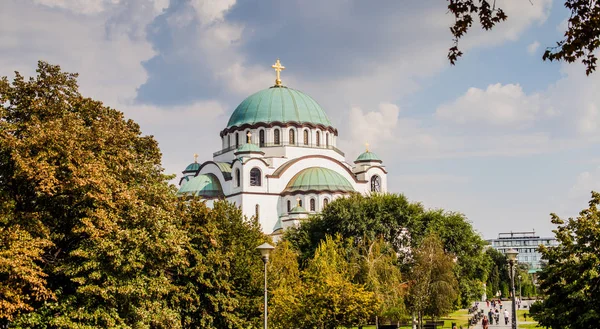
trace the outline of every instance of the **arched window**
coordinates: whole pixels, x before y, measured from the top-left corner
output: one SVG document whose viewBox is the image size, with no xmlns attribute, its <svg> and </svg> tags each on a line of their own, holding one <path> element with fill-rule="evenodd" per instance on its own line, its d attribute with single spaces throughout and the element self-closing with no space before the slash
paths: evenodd
<svg viewBox="0 0 600 329">
<path fill-rule="evenodd" d="M 235 147 L 238 148 L 239 148 L 239 134 L 240 133 L 236 132 L 235 137 Z"/>
<path fill-rule="evenodd" d="M 231 147 L 231 135 L 228 135 L 228 140 L 227 147 Z"/>
<path fill-rule="evenodd" d="M 261 186 L 261 173 L 260 169 L 256 168 L 252 168 L 250 172 L 250 186 Z"/>
<path fill-rule="evenodd" d="M 287 212 L 289 213 L 291 210 L 291 201 L 289 200 L 287 200 Z"/>
<path fill-rule="evenodd" d="M 327 199 L 326 197 L 323 201 L 323 208 L 324 208 L 328 205 L 329 201 L 328 197 Z"/>
<path fill-rule="evenodd" d="M 309 139 L 309 134 L 308 130 L 304 130 L 304 145 L 308 145 Z"/>
<path fill-rule="evenodd" d="M 289 132 L 289 144 L 291 145 L 295 145 L 295 133 L 293 129 L 290 129 Z"/>
<path fill-rule="evenodd" d="M 265 131 L 261 129 L 259 132 L 259 145 L 260 147 L 264 147 L 265 145 Z"/>
<path fill-rule="evenodd" d="M 301 208 L 302 206 L 302 200 L 298 200 L 298 204 Z"/>
<path fill-rule="evenodd" d="M 320 133 L 318 130 L 316 133 L 316 145 L 317 147 L 320 146 Z"/>
<path fill-rule="evenodd" d="M 279 129 L 275 129 L 274 132 L 274 144 L 276 145 L 280 145 L 280 131 Z"/>
<path fill-rule="evenodd" d="M 316 202 L 314 198 L 311 198 L 310 201 L 310 211 L 315 211 L 316 207 Z"/>
<path fill-rule="evenodd" d="M 326 133 L 326 137 L 325 135 L 326 138 L 325 143 L 326 141 L 326 146 L 328 149 L 329 145 L 329 133 Z"/>
<path fill-rule="evenodd" d="M 381 192 L 381 178 L 377 175 L 375 175 L 371 177 L 371 192 Z"/>
<path fill-rule="evenodd" d="M 259 204 L 256 204 L 255 207 L 255 215 L 256 219 L 259 219 L 259 212 L 260 208 Z"/>
<path fill-rule="evenodd" d="M 241 182 L 240 171 L 239 169 L 236 169 L 235 175 L 236 181 L 236 186 L 239 187 L 240 187 Z"/>
</svg>

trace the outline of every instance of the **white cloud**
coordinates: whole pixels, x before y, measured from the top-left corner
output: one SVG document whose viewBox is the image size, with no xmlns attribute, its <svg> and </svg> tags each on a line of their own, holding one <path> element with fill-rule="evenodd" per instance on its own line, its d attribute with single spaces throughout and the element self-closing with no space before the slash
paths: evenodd
<svg viewBox="0 0 600 329">
<path fill-rule="evenodd" d="M 511 84 L 503 85 L 499 83 L 488 86 L 485 90 L 477 88 L 469 88 L 465 94 L 453 102 L 448 104 L 443 104 L 437 109 L 435 114 L 436 118 L 461 124 L 472 123 L 484 123 L 492 125 L 522 127 L 524 123 L 530 123 L 537 117 L 542 110 L 541 100 L 539 94 L 526 95 L 519 84 Z"/>
<path fill-rule="evenodd" d="M 541 44 L 537 41 L 535 41 L 533 42 L 527 46 L 527 52 L 531 55 L 535 54 L 540 45 Z"/>
</svg>

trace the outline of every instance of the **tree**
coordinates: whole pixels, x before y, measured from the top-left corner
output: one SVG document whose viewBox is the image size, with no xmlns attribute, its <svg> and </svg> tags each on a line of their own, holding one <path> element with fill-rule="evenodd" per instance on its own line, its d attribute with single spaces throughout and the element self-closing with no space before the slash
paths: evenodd
<svg viewBox="0 0 600 329">
<path fill-rule="evenodd" d="M 269 316 L 270 326 L 277 329 L 295 328 L 301 324 L 299 320 L 302 318 L 302 312 L 305 307 L 311 308 L 314 306 L 308 305 L 304 305 L 304 293 L 305 288 L 300 273 L 296 251 L 294 251 L 288 241 L 284 240 L 278 243 L 270 258 L 269 267 Z"/>
<path fill-rule="evenodd" d="M 335 238 L 327 236 L 317 249 L 313 258 L 303 272 L 305 283 L 304 317 L 301 322 L 304 328 L 320 328 L 333 329 L 343 325 L 351 326 L 364 325 L 372 317 L 375 310 L 379 307 L 378 302 L 373 293 L 366 290 L 363 285 L 352 283 L 351 279 L 355 274 L 356 269 L 348 261 L 342 239 L 339 235 Z"/>
<path fill-rule="evenodd" d="M 571 12 L 563 40 L 559 41 L 555 47 L 548 47 L 544 53 L 542 60 L 574 62 L 580 59 L 585 66 L 587 76 L 596 70 L 597 61 L 596 50 L 600 48 L 600 1 L 594 0 L 565 0 L 564 6 Z M 501 8 L 496 7 L 496 0 L 448 0 L 448 8 L 455 18 L 455 22 L 450 29 L 455 44 L 449 49 L 448 58 L 450 63 L 454 65 L 458 58 L 463 54 L 458 47 L 459 40 L 468 32 L 474 21 L 473 17 L 477 16 L 483 29 L 490 30 L 498 23 L 507 20 L 507 16 Z"/>
<path fill-rule="evenodd" d="M 179 204 L 181 224 L 191 242 L 186 247 L 187 262 L 180 267 L 174 277 L 174 284 L 179 287 L 175 300 L 181 317 L 181 326 L 185 328 L 246 328 L 250 323 L 258 327 L 261 314 L 263 268 L 260 253 L 254 248 L 268 239 L 262 232 L 256 218 L 246 219 L 236 205 L 222 200 L 215 202 L 211 210 L 202 201 L 195 199 L 187 201 L 181 200 Z"/>
<path fill-rule="evenodd" d="M 422 320 L 423 316 L 428 315 L 434 318 L 446 315 L 452 310 L 455 301 L 458 296 L 458 283 L 454 275 L 454 260 L 452 256 L 445 253 L 442 246 L 442 241 L 433 232 L 423 239 L 421 246 L 414 253 L 414 263 L 411 269 L 411 279 L 409 300 L 413 313 L 417 315 L 419 324 L 419 328 L 422 328 Z"/>
<path fill-rule="evenodd" d="M 375 314 L 379 317 L 395 321 L 399 321 L 407 318 L 408 316 L 405 305 L 405 298 L 407 291 L 407 282 L 404 281 L 398 262 L 398 257 L 393 247 L 381 238 L 371 242 L 367 241 L 359 247 L 355 262 L 359 264 L 359 270 L 356 277 L 353 281 L 364 284 L 366 289 L 374 294 L 375 298 L 379 301 L 380 307 Z"/>
<path fill-rule="evenodd" d="M 179 315 L 173 305 L 172 295 L 178 290 L 171 280 L 172 271 L 186 262 L 183 246 L 188 242 L 184 232 L 176 226 L 174 215 L 177 205 L 174 188 L 169 185 L 160 164 L 161 154 L 153 137 L 142 136 L 139 126 L 119 112 L 81 95 L 76 82 L 77 75 L 62 72 L 59 67 L 39 61 L 36 77 L 27 80 L 17 72 L 11 84 L 6 76 L 0 79 L 0 213 L 0 230 L 2 234 L 0 275 L 2 284 L 11 284 L 9 289 L 2 287 L 2 319 L 14 318 L 14 326 L 34 328 L 49 327 L 74 328 L 112 327 L 129 328 L 176 328 L 180 326 Z"/>
<path fill-rule="evenodd" d="M 418 247 L 428 232 L 435 232 L 441 237 L 444 250 L 457 258 L 456 274 L 459 278 L 461 287 L 461 297 L 457 304 L 467 305 L 471 302 L 480 298 L 483 292 L 482 288 L 487 276 L 487 267 L 485 263 L 483 251 L 484 242 L 463 214 L 445 211 L 441 209 L 427 210 L 419 203 L 409 202 L 405 196 L 396 194 L 382 194 L 366 195 L 354 194 L 347 198 L 339 198 L 329 204 L 322 212 L 303 222 L 299 227 L 288 230 L 284 235 L 301 254 L 301 265 L 306 263 L 325 236 L 340 234 L 343 239 L 351 239 L 357 247 L 381 238 L 393 248 L 400 256 L 400 265 L 405 272 L 409 270 L 403 264 L 409 264 L 409 249 Z"/>
<path fill-rule="evenodd" d="M 339 235 L 344 239 L 352 238 L 356 246 L 367 241 L 374 241 L 381 237 L 393 246 L 395 250 L 399 251 L 410 244 L 406 229 L 409 229 L 414 236 L 418 236 L 425 230 L 418 217 L 425 211 L 420 203 L 410 203 L 405 196 L 394 194 L 376 194 L 365 196 L 357 193 L 345 198 L 339 198 L 330 203 L 321 213 L 317 214 L 310 220 L 304 221 L 299 228 L 292 228 L 286 232 L 286 237 L 301 253 L 301 259 L 302 263 L 313 256 L 316 249 L 327 235 L 334 236 Z"/>
<path fill-rule="evenodd" d="M 576 219 L 570 218 L 566 221 L 552 213 L 552 223 L 558 225 L 554 232 L 559 244 L 554 247 L 539 246 L 543 259 L 548 262 L 539 275 L 540 288 L 545 297 L 541 304 L 531 309 L 534 319 L 538 321 L 540 325 L 555 328 L 597 328 L 600 321 L 600 307 L 597 301 L 600 290 L 600 211 L 598 207 L 600 203 L 600 194 L 592 191 L 592 197 L 588 208 L 581 211 Z"/>
</svg>

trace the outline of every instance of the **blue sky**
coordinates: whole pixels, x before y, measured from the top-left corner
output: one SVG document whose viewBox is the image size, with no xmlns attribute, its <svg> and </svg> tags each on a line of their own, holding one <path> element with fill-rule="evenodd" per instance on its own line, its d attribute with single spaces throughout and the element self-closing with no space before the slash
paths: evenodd
<svg viewBox="0 0 600 329">
<path fill-rule="evenodd" d="M 390 191 L 403 193 L 429 207 L 464 212 L 485 238 L 492 238 L 502 231 L 535 230 L 543 235 L 551 234 L 550 212 L 572 217 L 587 204 L 590 190 L 600 187 L 600 92 L 600 72 L 586 78 L 583 65 L 542 62 L 542 52 L 561 38 L 568 13 L 557 0 L 497 0 L 510 17 L 490 33 L 475 27 L 460 43 L 465 53 L 455 67 L 448 64 L 446 54 L 451 42 L 448 26 L 453 22 L 443 1 L 265 0 L 4 0 L 0 2 L 0 75 L 12 76 L 14 69 L 31 76 L 39 59 L 61 65 L 66 71 L 79 72 L 81 92 L 120 110 L 140 124 L 145 133 L 154 135 L 161 145 L 166 172 L 179 174 L 197 152 L 206 161 L 221 146 L 218 133 L 226 125 L 229 115 L 246 96 L 273 84 L 274 74 L 269 66 L 279 57 L 287 69 L 281 74 L 284 84 L 312 95 L 325 109 L 340 133 L 339 142 L 351 162 L 369 142 L 388 168 Z"/>
</svg>

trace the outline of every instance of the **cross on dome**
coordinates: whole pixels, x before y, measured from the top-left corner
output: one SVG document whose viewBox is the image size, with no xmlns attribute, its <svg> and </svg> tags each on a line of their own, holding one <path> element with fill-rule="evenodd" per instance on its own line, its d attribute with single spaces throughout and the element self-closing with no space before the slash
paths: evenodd
<svg viewBox="0 0 600 329">
<path fill-rule="evenodd" d="M 281 65 L 279 58 L 278 60 L 277 58 L 276 63 L 271 67 L 276 70 L 276 75 L 275 86 L 282 86 L 282 82 L 280 78 L 280 72 L 285 69 L 285 67 Z"/>
<path fill-rule="evenodd" d="M 197 160 L 199 155 L 197 154 L 192 155 L 194 156 L 194 163 L 197 163 Z"/>
<path fill-rule="evenodd" d="M 369 152 L 369 148 L 370 144 L 367 142 L 365 143 L 366 151 L 367 152 Z"/>
</svg>

